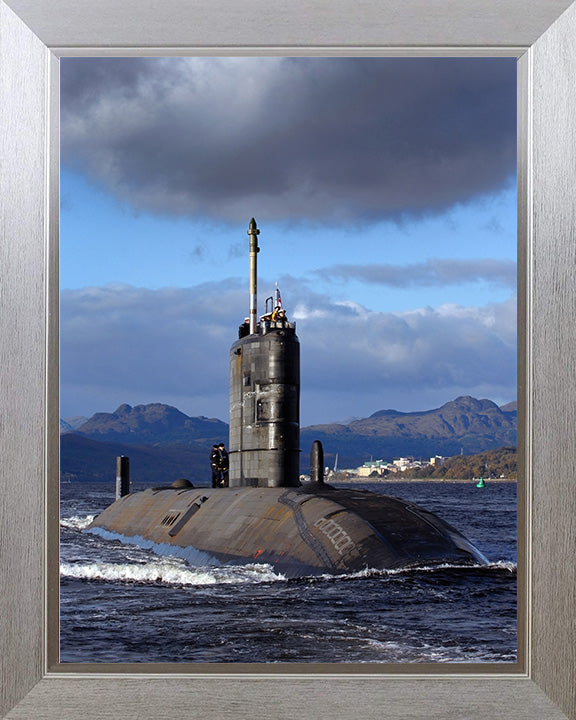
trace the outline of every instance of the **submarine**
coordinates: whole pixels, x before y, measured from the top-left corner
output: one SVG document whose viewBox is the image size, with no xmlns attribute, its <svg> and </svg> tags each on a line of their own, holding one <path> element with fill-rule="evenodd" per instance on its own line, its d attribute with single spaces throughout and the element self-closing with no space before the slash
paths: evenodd
<svg viewBox="0 0 576 720">
<path fill-rule="evenodd" d="M 318 440 L 312 444 L 309 482 L 300 482 L 299 457 L 300 348 L 295 323 L 288 319 L 278 290 L 266 300 L 266 313 L 257 316 L 257 259 L 259 228 L 253 218 L 249 224 L 249 315 L 239 327 L 238 338 L 230 348 L 229 445 L 229 477 L 224 487 L 195 487 L 182 478 L 172 484 L 130 493 L 126 458 L 118 458 L 117 499 L 91 522 L 84 531 L 185 559 L 192 565 L 265 563 L 287 578 L 323 575 L 339 575 L 371 570 L 390 570 L 447 564 L 466 565 L 486 564 L 488 560 L 463 534 L 434 514 L 411 502 L 361 489 L 337 488 L 324 481 L 323 448 Z"/>
</svg>

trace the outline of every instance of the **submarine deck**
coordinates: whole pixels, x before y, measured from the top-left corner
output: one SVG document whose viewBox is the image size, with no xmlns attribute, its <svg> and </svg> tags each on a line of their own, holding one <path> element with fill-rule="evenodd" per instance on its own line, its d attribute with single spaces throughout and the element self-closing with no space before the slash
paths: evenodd
<svg viewBox="0 0 576 720">
<path fill-rule="evenodd" d="M 155 488 L 127 495 L 115 502 L 95 519 L 87 530 L 137 544 L 148 544 L 161 554 L 174 554 L 188 559 L 191 564 L 265 562 L 288 577 L 329 573 L 334 574 L 354 572 L 370 568 L 389 569 L 446 563 L 471 564 L 487 562 L 485 557 L 455 529 L 433 514 L 409 502 L 364 490 L 334 488 L 325 484 L 310 484 L 295 488 Z"/>
</svg>

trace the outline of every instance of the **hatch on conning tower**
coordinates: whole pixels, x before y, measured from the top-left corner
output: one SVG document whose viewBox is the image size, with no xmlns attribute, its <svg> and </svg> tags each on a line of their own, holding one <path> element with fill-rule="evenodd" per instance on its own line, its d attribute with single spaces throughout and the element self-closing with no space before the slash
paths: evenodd
<svg viewBox="0 0 576 720">
<path fill-rule="evenodd" d="M 299 485 L 299 405 L 300 379 L 299 344 L 294 324 L 287 319 L 277 286 L 269 311 L 257 319 L 257 254 L 259 250 L 257 238 L 259 231 L 253 218 L 248 227 L 250 258 L 250 292 L 249 317 L 239 328 L 239 340 L 232 345 L 230 353 L 230 389 L 229 486 L 285 487 Z"/>
</svg>

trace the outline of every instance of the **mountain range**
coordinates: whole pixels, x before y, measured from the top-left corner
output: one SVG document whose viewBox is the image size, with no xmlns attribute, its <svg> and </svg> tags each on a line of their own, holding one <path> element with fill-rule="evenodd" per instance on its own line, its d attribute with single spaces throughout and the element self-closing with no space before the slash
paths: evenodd
<svg viewBox="0 0 576 720">
<path fill-rule="evenodd" d="M 125 443 L 130 444 L 147 444 L 155 446 L 180 445 L 206 445 L 228 440 L 228 425 L 220 420 L 203 416 L 189 417 L 174 407 L 158 403 L 133 406 L 126 404 L 120 405 L 114 413 L 97 413 L 76 428 L 76 433 L 93 440 Z"/>
<path fill-rule="evenodd" d="M 139 481 L 165 483 L 180 477 L 186 477 L 196 484 L 209 484 L 208 456 L 212 444 L 228 440 L 228 424 L 214 418 L 190 417 L 170 405 L 154 403 L 134 406 L 123 404 L 112 413 L 98 413 L 89 418 L 66 418 L 61 421 L 61 478 L 72 480 L 114 480 L 116 455 L 127 455 L 131 458 L 132 478 Z M 489 400 L 463 396 L 433 410 L 406 413 L 394 410 L 381 410 L 364 419 L 356 419 L 348 422 L 316 425 L 301 428 L 301 472 L 307 471 L 311 444 L 315 440 L 322 440 L 326 464 L 332 465 L 337 454 L 339 467 L 355 467 L 372 457 L 388 460 L 401 456 L 427 458 L 436 455 L 450 456 L 462 453 L 468 454 L 516 444 L 517 412 L 515 402 L 500 407 Z"/>
<path fill-rule="evenodd" d="M 511 403 L 501 408 L 488 399 L 480 400 L 464 395 L 434 410 L 406 413 L 393 410 L 381 410 L 364 419 L 354 420 L 345 424 L 328 424 L 309 426 L 301 430 L 301 446 L 310 444 L 315 439 L 320 440 L 327 451 L 335 448 L 343 462 L 350 462 L 368 454 L 375 458 L 388 459 L 400 456 L 412 456 L 418 458 L 427 458 L 435 455 L 450 456 L 461 453 L 468 454 L 516 444 L 517 424 L 516 403 Z"/>
</svg>

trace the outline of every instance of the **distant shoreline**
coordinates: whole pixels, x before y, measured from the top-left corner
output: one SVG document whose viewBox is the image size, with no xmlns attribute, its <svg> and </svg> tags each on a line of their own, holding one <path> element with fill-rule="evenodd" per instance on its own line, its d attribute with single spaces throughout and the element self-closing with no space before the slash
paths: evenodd
<svg viewBox="0 0 576 720">
<path fill-rule="evenodd" d="M 337 485 L 358 484 L 405 484 L 428 483 L 451 484 L 476 484 L 479 479 L 454 479 L 432 478 L 374 478 L 357 476 L 353 476 L 345 481 L 326 480 L 327 484 L 337 486 Z M 115 487 L 115 480 L 105 479 L 100 478 L 92 480 L 76 480 L 69 481 L 60 479 L 60 484 L 66 485 L 69 484 L 78 485 L 94 483 L 103 484 L 107 484 L 111 487 Z M 517 483 L 516 479 L 484 479 L 485 484 Z M 133 485 L 148 487 L 156 484 L 151 482 L 141 482 L 135 479 Z M 193 485 L 197 489 L 211 486 L 206 482 Z"/>
<path fill-rule="evenodd" d="M 352 476 L 345 481 L 327 481 L 331 484 L 337 485 L 341 484 L 362 483 L 386 484 L 403 483 L 408 484 L 422 482 L 428 483 L 459 484 L 476 484 L 480 478 L 472 479 L 456 479 L 434 478 L 412 478 L 392 477 L 380 478 L 356 476 Z M 497 483 L 517 483 L 517 479 L 499 478 L 483 478 L 486 485 Z"/>
</svg>

